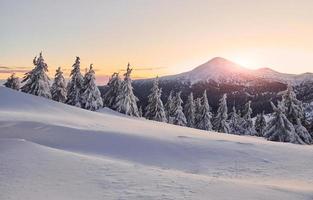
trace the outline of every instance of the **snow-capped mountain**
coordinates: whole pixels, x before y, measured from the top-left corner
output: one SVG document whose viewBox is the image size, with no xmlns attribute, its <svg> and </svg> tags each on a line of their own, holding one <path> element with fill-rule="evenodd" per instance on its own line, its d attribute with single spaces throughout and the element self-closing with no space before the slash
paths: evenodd
<svg viewBox="0 0 313 200">
<path fill-rule="evenodd" d="M 159 84 L 163 91 L 162 96 L 164 102 L 172 89 L 175 92 L 182 91 L 182 97 L 184 102 L 191 91 L 195 97 L 200 97 L 205 89 L 207 91 L 209 98 L 209 102 L 213 109 L 213 110 L 217 109 L 218 100 L 225 92 L 228 96 L 228 105 L 230 109 L 233 105 L 238 108 L 242 107 L 246 101 L 251 100 L 255 115 L 263 111 L 268 112 L 272 111 L 269 101 L 275 101 L 280 99 L 279 92 L 285 90 L 288 83 L 294 86 L 299 99 L 307 103 L 313 102 L 313 98 L 312 94 L 313 90 L 313 73 L 306 73 L 298 75 L 281 73 L 269 68 L 262 68 L 254 70 L 246 68 L 224 58 L 216 57 L 190 71 L 174 75 L 159 77 Z M 140 80 L 135 80 L 133 83 L 137 97 L 140 99 L 140 106 L 145 107 L 147 103 L 147 94 L 152 86 L 153 79 L 142 79 Z"/>
<path fill-rule="evenodd" d="M 246 68 L 240 65 L 221 57 L 216 57 L 205 63 L 197 67 L 190 71 L 175 75 L 165 76 L 160 79 L 167 80 L 180 80 L 187 81 L 191 83 L 196 83 L 202 81 L 208 81 L 223 82 L 241 84 L 252 83 L 264 80 L 269 81 L 273 81 L 285 83 L 296 85 L 309 81 L 313 81 L 313 73 L 306 73 L 297 75 L 293 74 L 287 74 L 278 72 L 269 68 L 262 68 L 254 70 Z"/>
</svg>

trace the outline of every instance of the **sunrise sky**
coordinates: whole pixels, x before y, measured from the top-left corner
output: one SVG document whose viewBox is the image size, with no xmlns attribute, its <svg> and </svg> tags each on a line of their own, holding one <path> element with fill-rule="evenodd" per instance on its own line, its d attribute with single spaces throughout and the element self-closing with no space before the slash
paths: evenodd
<svg viewBox="0 0 313 200">
<path fill-rule="evenodd" d="M 68 74 L 76 55 L 81 57 L 82 69 L 93 63 L 98 77 L 101 81 L 107 75 L 125 68 L 128 61 L 135 67 L 133 78 L 152 77 L 157 75 L 174 74 L 189 70 L 216 56 L 224 57 L 249 68 L 269 67 L 281 72 L 292 73 L 313 72 L 313 0 L 307 0 L 139 0 L 18 0 L 0 0 L 0 78 L 7 77 L 10 72 L 15 71 L 20 74 L 32 67 L 32 60 L 41 50 L 53 76 L 55 68 L 60 65 Z"/>
</svg>

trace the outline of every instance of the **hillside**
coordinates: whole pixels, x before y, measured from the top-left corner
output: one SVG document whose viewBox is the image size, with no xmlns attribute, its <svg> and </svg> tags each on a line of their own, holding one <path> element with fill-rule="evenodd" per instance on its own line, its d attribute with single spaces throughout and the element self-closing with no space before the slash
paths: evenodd
<svg viewBox="0 0 313 200">
<path fill-rule="evenodd" d="M 0 87 L 0 199 L 136 199 L 273 199 L 313 199 L 313 150 L 312 146 L 307 146 L 270 142 L 261 138 L 230 135 L 203 131 L 140 119 L 125 117 L 110 110 L 104 109 L 97 113 L 84 110 L 23 93 Z"/>
<path fill-rule="evenodd" d="M 161 77 L 161 80 L 180 80 L 193 83 L 192 84 L 199 82 L 214 81 L 220 83 L 247 84 L 255 84 L 259 81 L 281 82 L 287 84 L 297 85 L 308 82 L 313 80 L 313 73 L 293 74 L 289 74 L 278 72 L 272 69 L 268 68 L 261 68 L 253 70 L 246 68 L 227 59 L 220 57 L 216 57 L 200 65 L 189 71 L 175 75 Z"/>
<path fill-rule="evenodd" d="M 186 101 L 188 95 L 192 92 L 196 98 L 202 96 L 204 89 L 208 94 L 210 106 L 216 111 L 218 105 L 218 101 L 225 92 L 228 98 L 228 108 L 231 109 L 234 105 L 237 109 L 241 109 L 248 100 L 252 100 L 253 116 L 264 111 L 268 113 L 272 111 L 269 100 L 275 101 L 281 98 L 277 94 L 281 91 L 285 90 L 288 84 L 292 84 L 296 91 L 298 99 L 308 103 L 313 102 L 312 91 L 313 93 L 313 73 L 306 73 L 297 75 L 293 74 L 287 74 L 278 72 L 269 68 L 262 68 L 254 70 L 248 69 L 224 58 L 216 57 L 190 71 L 174 75 L 159 77 L 159 84 L 162 89 L 162 99 L 164 103 L 172 89 L 174 92 L 181 91 L 183 101 Z M 139 105 L 143 107 L 147 106 L 147 95 L 150 91 L 154 79 L 142 79 L 140 80 L 134 80 L 133 84 L 136 96 L 140 99 Z M 105 87 L 101 87 L 103 94 L 106 89 Z"/>
</svg>

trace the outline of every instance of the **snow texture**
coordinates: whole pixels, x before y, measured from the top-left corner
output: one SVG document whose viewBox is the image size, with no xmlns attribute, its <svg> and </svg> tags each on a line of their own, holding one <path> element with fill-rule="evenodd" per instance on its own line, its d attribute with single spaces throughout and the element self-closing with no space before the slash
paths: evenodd
<svg viewBox="0 0 313 200">
<path fill-rule="evenodd" d="M 280 143 L 267 141 L 259 137 L 230 135 L 187 128 L 123 115 L 106 108 L 98 112 L 93 112 L 35 96 L 15 91 L 4 87 L 0 87 L 0 199 L 7 200 L 31 199 L 36 200 L 73 199 L 80 200 L 91 199 L 95 200 L 110 199 L 183 199 L 240 200 L 244 199 L 273 200 L 281 199 L 288 200 L 309 200 L 313 198 L 313 147 L 308 145 L 296 145 L 288 143 Z"/>
</svg>

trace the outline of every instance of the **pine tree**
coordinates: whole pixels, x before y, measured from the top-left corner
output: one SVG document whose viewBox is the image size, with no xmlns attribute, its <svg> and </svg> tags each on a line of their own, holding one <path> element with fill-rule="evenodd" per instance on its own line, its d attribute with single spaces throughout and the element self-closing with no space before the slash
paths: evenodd
<svg viewBox="0 0 313 200">
<path fill-rule="evenodd" d="M 254 128 L 253 122 L 251 118 L 252 113 L 251 102 L 252 101 L 248 101 L 245 105 L 243 115 L 243 121 L 242 125 L 241 125 L 244 131 L 243 135 L 255 135 L 257 134 Z"/>
<path fill-rule="evenodd" d="M 285 110 L 285 114 L 287 118 L 294 126 L 296 132 L 301 139 L 307 144 L 311 144 L 313 141 L 312 137 L 308 131 L 301 123 L 305 123 L 305 113 L 304 111 L 302 102 L 297 99 L 296 96 L 295 92 L 293 90 L 292 86 L 288 85 L 287 90 L 282 93 L 282 103 L 286 109 Z"/>
<path fill-rule="evenodd" d="M 134 94 L 133 92 L 133 88 L 131 84 L 131 79 L 130 74 L 131 76 L 132 69 L 130 69 L 130 64 L 128 63 L 126 72 L 124 75 L 124 80 L 121 85 L 116 101 L 115 107 L 117 111 L 123 113 L 127 115 L 139 117 L 139 112 L 137 107 L 137 103 L 138 99 Z"/>
<path fill-rule="evenodd" d="M 213 123 L 214 127 L 214 130 L 218 132 L 229 133 L 230 131 L 229 124 L 228 126 L 227 120 L 228 116 L 227 101 L 227 96 L 225 93 L 222 98 L 219 101 L 219 107 L 217 111 L 217 114 L 215 118 Z"/>
<path fill-rule="evenodd" d="M 255 123 L 255 129 L 257 133 L 257 136 L 263 137 L 264 136 L 264 132 L 267 124 L 266 121 L 265 117 L 264 116 L 264 110 L 262 113 L 257 115 Z"/>
<path fill-rule="evenodd" d="M 63 71 L 62 73 L 60 66 L 56 71 L 56 72 L 53 84 L 52 83 L 51 91 L 52 99 L 56 101 L 64 103 L 65 102 L 67 98 L 67 94 L 65 78 L 63 76 Z"/>
<path fill-rule="evenodd" d="M 10 77 L 8 77 L 6 83 L 5 81 L 4 86 L 15 90 L 19 90 L 20 88 L 20 83 L 19 78 L 15 76 L 15 73 L 12 73 Z"/>
<path fill-rule="evenodd" d="M 21 89 L 23 92 L 51 99 L 51 92 L 49 80 L 50 80 L 46 73 L 47 71 L 48 73 L 48 67 L 43 58 L 42 53 L 40 53 L 39 58 L 35 57 L 33 60 L 33 64 L 35 65 L 34 69 L 29 72 L 25 74 L 24 78 L 21 83 L 25 82 L 24 86 Z"/>
<path fill-rule="evenodd" d="M 237 113 L 235 106 L 233 106 L 232 111 L 230 114 L 229 125 L 230 131 L 229 133 L 233 134 L 240 135 L 244 132 L 241 126 L 242 122 L 243 124 L 243 120 L 240 115 L 240 114 Z"/>
<path fill-rule="evenodd" d="M 138 111 L 139 113 L 139 117 L 143 117 L 143 115 L 142 106 L 140 106 Z"/>
<path fill-rule="evenodd" d="M 208 130 L 208 131 L 212 130 L 212 125 L 211 121 L 212 115 L 210 111 L 209 103 L 208 102 L 206 90 L 205 90 L 203 94 L 201 107 L 199 112 L 199 117 L 197 125 L 197 128 L 203 130 Z"/>
<path fill-rule="evenodd" d="M 162 122 L 166 122 L 167 121 L 164 109 L 163 103 L 161 99 L 161 97 L 162 89 L 159 88 L 158 81 L 158 77 L 155 78 L 153 86 L 151 89 L 151 92 L 149 96 L 148 97 L 148 104 L 146 108 L 146 110 L 145 117 L 148 119 Z"/>
<path fill-rule="evenodd" d="M 308 130 L 312 138 L 313 138 L 313 120 L 312 120 L 309 126 L 309 129 Z"/>
<path fill-rule="evenodd" d="M 300 137 L 303 142 L 307 144 L 313 144 L 313 139 L 311 138 L 313 138 L 306 128 L 301 124 L 300 120 L 299 120 L 297 125 L 294 125 L 295 130 L 296 134 Z"/>
<path fill-rule="evenodd" d="M 286 108 L 282 102 L 278 102 L 278 106 L 277 107 L 271 102 L 272 107 L 274 111 L 274 116 L 269 122 L 264 133 L 264 137 L 268 139 L 268 140 L 282 142 L 287 142 L 299 144 L 305 144 L 302 140 L 297 134 L 294 127 L 290 121 L 287 118 L 284 113 Z"/>
<path fill-rule="evenodd" d="M 299 118 L 301 122 L 304 118 L 304 111 L 303 107 L 302 102 L 297 99 L 296 96 L 295 92 L 293 90 L 292 86 L 288 85 L 287 90 L 283 92 L 282 93 L 282 103 L 286 108 L 285 114 L 289 121 L 293 124 L 297 124 L 298 120 Z"/>
<path fill-rule="evenodd" d="M 109 87 L 103 96 L 103 105 L 112 109 L 114 109 L 114 106 L 116 102 L 116 98 L 119 92 L 121 85 L 121 80 L 118 73 L 113 73 L 107 85 Z"/>
<path fill-rule="evenodd" d="M 165 105 L 165 112 L 168 123 L 172 124 L 173 123 L 173 119 L 174 111 L 173 112 L 174 104 L 173 91 L 171 91 L 167 99 L 167 101 Z"/>
<path fill-rule="evenodd" d="M 198 126 L 200 123 L 202 115 L 201 114 L 202 106 L 202 102 L 201 98 L 197 98 L 196 100 L 195 98 L 195 128 L 199 129 Z"/>
<path fill-rule="evenodd" d="M 187 126 L 190 127 L 195 127 L 195 104 L 193 96 L 193 93 L 191 92 L 184 107 L 184 111 L 187 121 Z"/>
<path fill-rule="evenodd" d="M 183 112 L 182 104 L 183 102 L 181 98 L 181 92 L 177 92 L 176 95 L 174 103 L 174 109 L 173 107 L 174 113 L 173 120 L 173 124 L 181 126 L 186 126 L 187 122 L 186 123 L 186 118 Z"/>
<path fill-rule="evenodd" d="M 80 100 L 81 91 L 83 87 L 83 84 L 84 80 L 82 75 L 80 71 L 80 58 L 78 57 L 77 56 L 74 65 L 73 63 L 73 68 L 70 75 L 70 79 L 67 86 L 67 99 L 66 103 L 77 107 L 82 107 Z"/>
<path fill-rule="evenodd" d="M 99 109 L 99 108 L 103 107 L 103 101 L 101 97 L 101 94 L 97 86 L 96 87 L 95 76 L 95 72 L 93 69 L 93 65 L 91 64 L 88 72 L 85 74 L 83 88 L 81 94 L 81 104 L 84 109 L 90 110 L 94 111 Z"/>
</svg>

